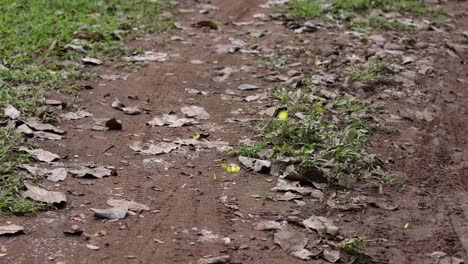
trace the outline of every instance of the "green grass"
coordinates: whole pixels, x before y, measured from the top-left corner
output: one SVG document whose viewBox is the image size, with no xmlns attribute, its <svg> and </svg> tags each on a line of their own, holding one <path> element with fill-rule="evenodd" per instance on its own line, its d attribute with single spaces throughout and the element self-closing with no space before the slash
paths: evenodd
<svg viewBox="0 0 468 264">
<path fill-rule="evenodd" d="M 354 65 L 347 69 L 346 74 L 349 79 L 353 81 L 358 81 L 368 85 L 382 84 L 386 83 L 390 83 L 392 79 L 392 75 L 388 65 L 382 62 L 376 57 L 371 57 L 365 64 L 361 65 Z"/>
<path fill-rule="evenodd" d="M 14 105 L 24 116 L 38 116 L 47 121 L 53 119 L 55 114 L 41 108 L 41 99 L 45 91 L 52 88 L 75 95 L 79 90 L 73 81 L 82 78 L 87 78 L 92 75 L 80 66 L 80 59 L 85 56 L 103 59 L 110 56 L 120 56 L 126 53 L 118 45 L 125 39 L 147 32 L 155 32 L 171 28 L 173 24 L 170 16 L 162 16 L 165 1 L 139 0 L 132 1 L 121 0 L 0 0 L 0 72 L 0 110 L 7 104 Z M 18 151 L 19 146 L 25 143 L 22 138 L 5 127 L 0 127 L 0 140 L 2 148 L 0 155 L 1 166 L 0 173 L 0 210 L 8 209 L 16 214 L 36 210 L 42 206 L 20 197 L 23 187 L 21 173 L 16 170 L 16 166 L 20 163 L 28 161 L 28 157 Z M 68 44 L 80 45 L 85 49 L 86 54 L 63 48 Z M 0 112 L 0 122 L 4 123 L 3 111 Z"/>
<path fill-rule="evenodd" d="M 268 150 L 270 154 L 269 160 L 280 160 L 286 158 L 297 160 L 301 168 L 312 171 L 317 169 L 323 172 L 331 182 L 338 181 L 346 185 L 354 179 L 374 178 L 378 175 L 383 175 L 378 158 L 367 152 L 366 147 L 370 132 L 369 124 L 364 115 L 368 112 L 368 107 L 362 104 L 355 97 L 339 97 L 331 99 L 320 96 L 312 90 L 306 92 L 299 90 L 295 91 L 279 90 L 272 95 L 288 110 L 290 117 L 286 120 L 281 120 L 274 118 L 260 128 L 261 141 L 250 147 L 242 145 L 235 150 L 236 154 L 254 157 L 262 150 Z M 296 113 L 301 113 L 302 118 L 295 118 Z"/>
<path fill-rule="evenodd" d="M 340 17 L 344 20 L 344 24 L 351 28 L 364 29 L 368 31 L 371 29 L 384 29 L 407 30 L 411 28 L 397 21 L 390 21 L 383 17 L 375 16 L 368 16 L 369 12 L 373 10 L 381 10 L 387 12 L 408 12 L 419 16 L 423 16 L 439 20 L 445 16 L 439 11 L 427 8 L 422 0 L 293 0 L 287 4 L 283 11 L 288 19 L 309 19 L 321 17 L 325 17 L 325 15 L 332 15 L 336 18 Z"/>
</svg>

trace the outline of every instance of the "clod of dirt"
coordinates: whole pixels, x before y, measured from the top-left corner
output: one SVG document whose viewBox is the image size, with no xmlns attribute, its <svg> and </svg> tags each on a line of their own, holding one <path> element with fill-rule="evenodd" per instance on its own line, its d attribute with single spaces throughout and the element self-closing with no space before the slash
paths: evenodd
<svg viewBox="0 0 468 264">
<path fill-rule="evenodd" d="M 82 235 L 83 232 L 78 225 L 73 225 L 68 229 L 63 231 L 63 233 L 67 236 L 78 236 Z"/>
<path fill-rule="evenodd" d="M 282 227 L 281 223 L 274 221 L 269 221 L 263 220 L 259 222 L 254 224 L 254 229 L 258 231 L 264 231 L 281 230 L 282 228 Z"/>
<path fill-rule="evenodd" d="M 312 229 L 316 231 L 321 235 L 329 234 L 330 235 L 334 236 L 338 235 L 339 229 L 338 227 L 334 225 L 332 221 L 324 217 L 318 216 L 311 216 L 311 217 L 303 221 L 304 226 L 307 228 Z"/>
<path fill-rule="evenodd" d="M 29 154 L 35 159 L 39 161 L 46 162 L 51 162 L 55 160 L 60 159 L 60 156 L 56 154 L 46 151 L 42 149 L 33 149 L 31 150 L 24 147 L 21 147 L 20 150 L 23 151 L 27 152 Z"/>
<path fill-rule="evenodd" d="M 110 176 L 114 176 L 117 175 L 115 168 L 108 166 L 103 166 L 91 167 L 87 166 L 89 167 L 82 167 L 78 169 L 74 169 L 69 171 L 74 177 L 85 178 L 85 177 L 94 178 L 99 178 L 99 179 Z"/>
<path fill-rule="evenodd" d="M 19 112 L 15 107 L 11 105 L 7 105 L 3 110 L 4 112 L 4 116 L 9 117 L 7 118 L 14 120 L 21 116 L 20 110 Z"/>
<path fill-rule="evenodd" d="M 238 89 L 243 91 L 250 90 L 254 90 L 258 89 L 258 86 L 250 84 L 241 84 L 238 88 Z"/>
<path fill-rule="evenodd" d="M 202 20 L 204 21 L 200 21 L 192 25 L 193 26 L 199 28 L 208 28 L 213 30 L 217 30 L 219 28 L 217 23 L 215 21 L 209 20 Z"/>
<path fill-rule="evenodd" d="M 131 149 L 140 153 L 149 155 L 153 155 L 166 154 L 171 152 L 179 148 L 179 145 L 174 143 L 170 143 L 164 142 L 156 144 L 146 143 L 142 143 L 144 142 L 136 141 L 138 142 L 133 142 L 128 145 L 130 149 Z"/>
<path fill-rule="evenodd" d="M 271 165 L 271 162 L 267 160 L 263 160 L 239 156 L 238 159 L 244 166 L 256 172 L 267 173 L 269 173 Z"/>
<path fill-rule="evenodd" d="M 122 200 L 116 199 L 110 198 L 112 199 L 107 200 L 107 204 L 110 206 L 114 207 L 127 208 L 128 210 L 137 212 L 144 211 L 149 211 L 150 209 L 147 205 L 139 203 L 132 201 Z"/>
<path fill-rule="evenodd" d="M 210 116 L 206 111 L 204 108 L 197 106 L 186 106 L 188 107 L 183 107 L 181 108 L 181 112 L 186 116 L 192 118 L 194 118 L 204 120 L 209 118 Z"/>
<path fill-rule="evenodd" d="M 332 263 L 336 263 L 341 257 L 340 255 L 340 251 L 336 250 L 326 249 L 323 252 L 323 258 L 327 261 Z"/>
<path fill-rule="evenodd" d="M 219 264 L 228 263 L 230 260 L 230 256 L 228 255 L 224 255 L 222 256 L 207 258 L 199 259 L 197 262 L 197 264 Z"/>
<path fill-rule="evenodd" d="M 312 253 L 305 248 L 308 242 L 308 239 L 306 233 L 298 231 L 289 225 L 286 225 L 285 227 L 274 235 L 274 242 L 279 245 L 284 250 L 294 256 L 300 258 L 304 260 L 308 260 L 312 257 Z"/>
<path fill-rule="evenodd" d="M 128 208 L 124 207 L 112 207 L 114 208 L 104 209 L 97 209 L 91 208 L 92 212 L 93 210 L 95 214 L 95 217 L 105 219 L 124 219 L 126 216 L 128 212 Z"/>
<path fill-rule="evenodd" d="M 160 117 L 155 117 L 151 120 L 146 123 L 148 125 L 153 127 L 156 126 L 162 126 L 167 125 L 172 128 L 183 127 L 181 126 L 188 125 L 197 124 L 199 123 L 195 120 L 186 118 L 180 118 L 176 115 L 172 114 L 165 114 Z"/>
<path fill-rule="evenodd" d="M 10 235 L 19 234 L 24 232 L 24 227 L 17 225 L 12 224 L 10 225 L 4 226 L 0 226 L 0 236 L 3 235 Z"/>
<path fill-rule="evenodd" d="M 36 121 L 28 121 L 24 123 L 30 128 L 36 131 L 42 131 L 54 133 L 59 134 L 64 134 L 65 132 L 65 131 L 61 129 L 50 124 L 46 124 L 40 123 Z"/>
<path fill-rule="evenodd" d="M 76 120 L 84 118 L 93 116 L 93 114 L 89 112 L 82 110 L 78 110 L 80 111 L 64 113 L 60 115 L 60 117 L 66 120 Z"/>
<path fill-rule="evenodd" d="M 60 192 L 49 191 L 38 187 L 36 187 L 27 183 L 24 183 L 24 184 L 28 190 L 22 194 L 24 195 L 24 196 L 33 200 L 46 203 L 54 203 L 59 204 L 63 202 L 66 202 L 66 197 L 64 193 Z"/>
<path fill-rule="evenodd" d="M 101 65 L 103 62 L 101 60 L 94 58 L 88 57 L 84 57 L 86 58 L 82 58 L 82 62 L 85 64 L 92 65 Z"/>
<path fill-rule="evenodd" d="M 154 62 L 163 62 L 167 61 L 168 55 L 168 53 L 156 53 L 151 51 L 147 51 L 142 54 L 137 55 L 128 57 L 125 57 L 121 58 L 125 61 L 132 62 L 149 62 L 147 61 Z"/>
<path fill-rule="evenodd" d="M 122 130 L 122 123 L 121 121 L 116 119 L 117 118 L 112 118 L 105 121 L 105 127 L 109 129 L 110 130 Z"/>
</svg>

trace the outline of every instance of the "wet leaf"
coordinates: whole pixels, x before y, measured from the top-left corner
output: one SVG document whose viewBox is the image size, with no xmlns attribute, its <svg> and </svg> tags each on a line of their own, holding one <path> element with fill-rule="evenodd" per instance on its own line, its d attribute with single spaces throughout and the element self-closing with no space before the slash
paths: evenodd
<svg viewBox="0 0 468 264">
<path fill-rule="evenodd" d="M 338 235 L 339 229 L 338 227 L 334 225 L 332 221 L 324 217 L 318 216 L 311 216 L 311 217 L 303 221 L 303 223 L 305 227 L 316 231 L 321 235 L 329 234 L 330 235 L 334 236 Z"/>
<path fill-rule="evenodd" d="M 246 167 L 256 172 L 269 173 L 271 165 L 271 161 L 257 159 L 240 156 L 238 158 L 241 163 Z"/>
<path fill-rule="evenodd" d="M 274 235 L 274 242 L 280 246 L 284 250 L 294 256 L 300 258 L 304 260 L 308 260 L 312 257 L 312 253 L 305 249 L 305 247 L 308 243 L 308 239 L 306 233 L 299 231 L 295 229 L 289 225 L 286 225 L 285 227 Z"/>
<path fill-rule="evenodd" d="M 110 176 L 114 176 L 118 174 L 117 173 L 116 170 L 112 167 L 101 166 L 98 166 L 94 167 L 82 167 L 77 169 L 73 169 L 69 171 L 74 177 L 85 178 L 85 177 L 94 178 L 99 178 L 99 179 Z"/>
</svg>

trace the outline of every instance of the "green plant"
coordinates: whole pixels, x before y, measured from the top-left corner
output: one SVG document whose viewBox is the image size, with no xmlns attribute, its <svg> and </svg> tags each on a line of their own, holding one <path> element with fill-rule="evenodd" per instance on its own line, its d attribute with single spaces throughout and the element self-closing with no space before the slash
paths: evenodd
<svg viewBox="0 0 468 264">
<path fill-rule="evenodd" d="M 321 4 L 320 1 L 304 0 L 294 0 L 289 3 L 287 11 L 290 17 L 298 19 L 302 19 L 313 18 L 317 17 L 321 14 L 322 10 Z"/>
<path fill-rule="evenodd" d="M 343 241 L 341 246 L 343 250 L 347 251 L 349 253 L 355 254 L 353 253 L 358 253 L 361 251 L 361 247 L 363 243 L 368 242 L 368 241 L 359 237 L 354 237 L 352 238 L 348 238 Z"/>
<path fill-rule="evenodd" d="M 381 83 L 387 83 L 391 82 L 392 78 L 391 71 L 388 67 L 388 65 L 382 62 L 379 58 L 375 57 L 371 57 L 365 64 L 361 65 L 354 65 L 349 68 L 346 72 L 348 78 L 353 81 L 358 81 L 369 85 Z"/>
</svg>

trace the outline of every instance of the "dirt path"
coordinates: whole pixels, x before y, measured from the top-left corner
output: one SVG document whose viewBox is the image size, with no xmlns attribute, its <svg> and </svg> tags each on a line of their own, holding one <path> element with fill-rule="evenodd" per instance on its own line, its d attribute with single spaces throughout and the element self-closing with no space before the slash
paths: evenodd
<svg viewBox="0 0 468 264">
<path fill-rule="evenodd" d="M 231 263 L 303 263 L 274 244 L 273 233 L 254 230 L 253 225 L 261 220 L 291 221 L 291 215 L 304 219 L 314 214 L 327 216 L 340 226 L 343 237 L 359 236 L 367 238 L 366 252 L 382 263 L 458 263 L 437 261 L 431 254 L 438 251 L 467 260 L 468 245 L 467 146 L 468 65 L 468 49 L 462 49 L 458 55 L 449 56 L 444 42 L 456 42 L 462 30 L 468 28 L 468 4 L 463 1 L 443 5 L 449 11 L 461 15 L 455 19 L 455 29 L 422 32 L 417 37 L 418 41 L 430 43 L 427 48 L 404 51 L 419 57 L 426 56 L 432 58 L 433 75 L 418 76 L 415 87 L 398 89 L 403 95 L 381 91 L 367 95 L 368 100 L 385 104 L 388 113 L 382 116 L 390 126 L 399 130 L 398 134 L 376 137 L 371 146 L 388 161 L 387 167 L 398 174 L 397 180 L 403 183 L 384 188 L 383 195 L 374 189 L 362 187 L 361 191 L 367 195 L 386 199 L 400 206 L 396 212 L 370 207 L 357 211 L 345 212 L 327 207 L 326 203 L 308 201 L 305 206 L 268 199 L 275 195 L 269 190 L 276 185 L 273 177 L 244 171 L 236 174 L 229 174 L 220 167 L 221 163 L 236 162 L 236 157 L 214 150 L 181 149 L 159 156 L 138 155 L 127 146 L 135 141 L 156 142 L 190 139 L 198 133 L 209 133 L 209 139 L 225 141 L 234 146 L 240 140 L 254 137 L 251 126 L 255 125 L 258 113 L 273 104 L 271 98 L 247 103 L 243 98 L 277 86 L 264 78 L 272 74 L 270 69 L 258 66 L 256 52 L 266 55 L 279 47 L 286 49 L 300 46 L 316 52 L 319 47 L 329 47 L 344 55 L 351 51 L 363 56 L 372 45 L 355 46 L 356 40 L 339 29 L 325 30 L 300 36 L 278 23 L 256 20 L 253 15 L 272 11 L 259 7 L 265 0 L 248 0 L 230 1 L 214 0 L 210 2 L 220 10 L 201 14 L 195 2 L 186 0 L 179 8 L 194 9 L 193 13 L 181 14 L 180 25 L 186 28 L 159 36 L 168 39 L 177 35 L 168 45 L 156 44 L 152 35 L 126 45 L 170 54 L 167 62 L 150 63 L 131 74 L 110 66 L 98 69 L 100 74 L 129 75 L 126 80 L 101 80 L 89 83 L 94 88 L 83 92 L 81 98 L 84 106 L 97 118 L 114 117 L 122 121 L 123 131 L 92 131 L 78 127 L 91 123 L 89 119 L 62 122 L 61 126 L 67 133 L 65 140 L 40 142 L 41 147 L 66 158 L 65 163 L 110 165 L 117 168 L 118 175 L 99 179 L 83 179 L 70 177 L 59 184 L 45 182 L 44 186 L 51 190 L 67 191 L 67 208 L 42 212 L 29 216 L 0 215 L 0 220 L 23 225 L 26 229 L 26 235 L 0 238 L 7 253 L 0 261 L 4 263 L 194 263 L 205 256 L 231 255 Z M 180 108 L 189 105 L 202 106 L 210 115 L 209 119 L 200 121 L 200 125 L 177 128 L 151 127 L 144 124 L 156 116 L 173 112 L 181 116 Z M 146 204 L 151 210 L 118 221 L 96 220 L 92 208 L 108 208 L 106 201 L 110 198 L 127 199 Z M 112 108 L 111 104 L 116 98 L 126 105 L 139 105 L 148 110 L 146 114 L 131 116 Z M 236 43 L 240 39 L 248 43 L 235 54 L 217 53 L 217 45 Z M 403 108 L 413 111 L 431 110 L 433 118 L 428 121 L 401 114 Z M 216 20 L 221 29 L 217 31 L 190 26 L 202 20 Z M 224 67 L 239 69 L 223 82 L 212 81 Z M 76 237 L 64 236 L 63 232 L 76 223 L 87 234 Z M 261 91 L 241 91 L 236 88 L 242 84 L 255 84 Z M 248 34 L 253 31 L 268 31 L 265 37 L 252 40 Z M 214 242 L 202 242 L 208 231 L 220 237 Z M 241 27 L 231 23 L 247 21 L 262 22 Z M 309 71 L 304 63 L 288 69 Z M 202 90 L 206 95 L 189 93 L 186 89 Z M 341 194 L 342 190 L 327 190 L 327 198 L 333 193 Z M 289 57 L 290 62 L 303 61 L 299 52 L 299 58 Z M 310 263 L 325 263 L 318 256 Z M 343 256 L 343 263 L 350 263 L 348 256 Z M 85 245 L 99 246 L 94 251 Z M 308 43 L 298 41 L 307 37 Z M 403 36 L 395 32 L 394 38 Z M 137 96 L 137 100 L 128 97 Z"/>
</svg>

